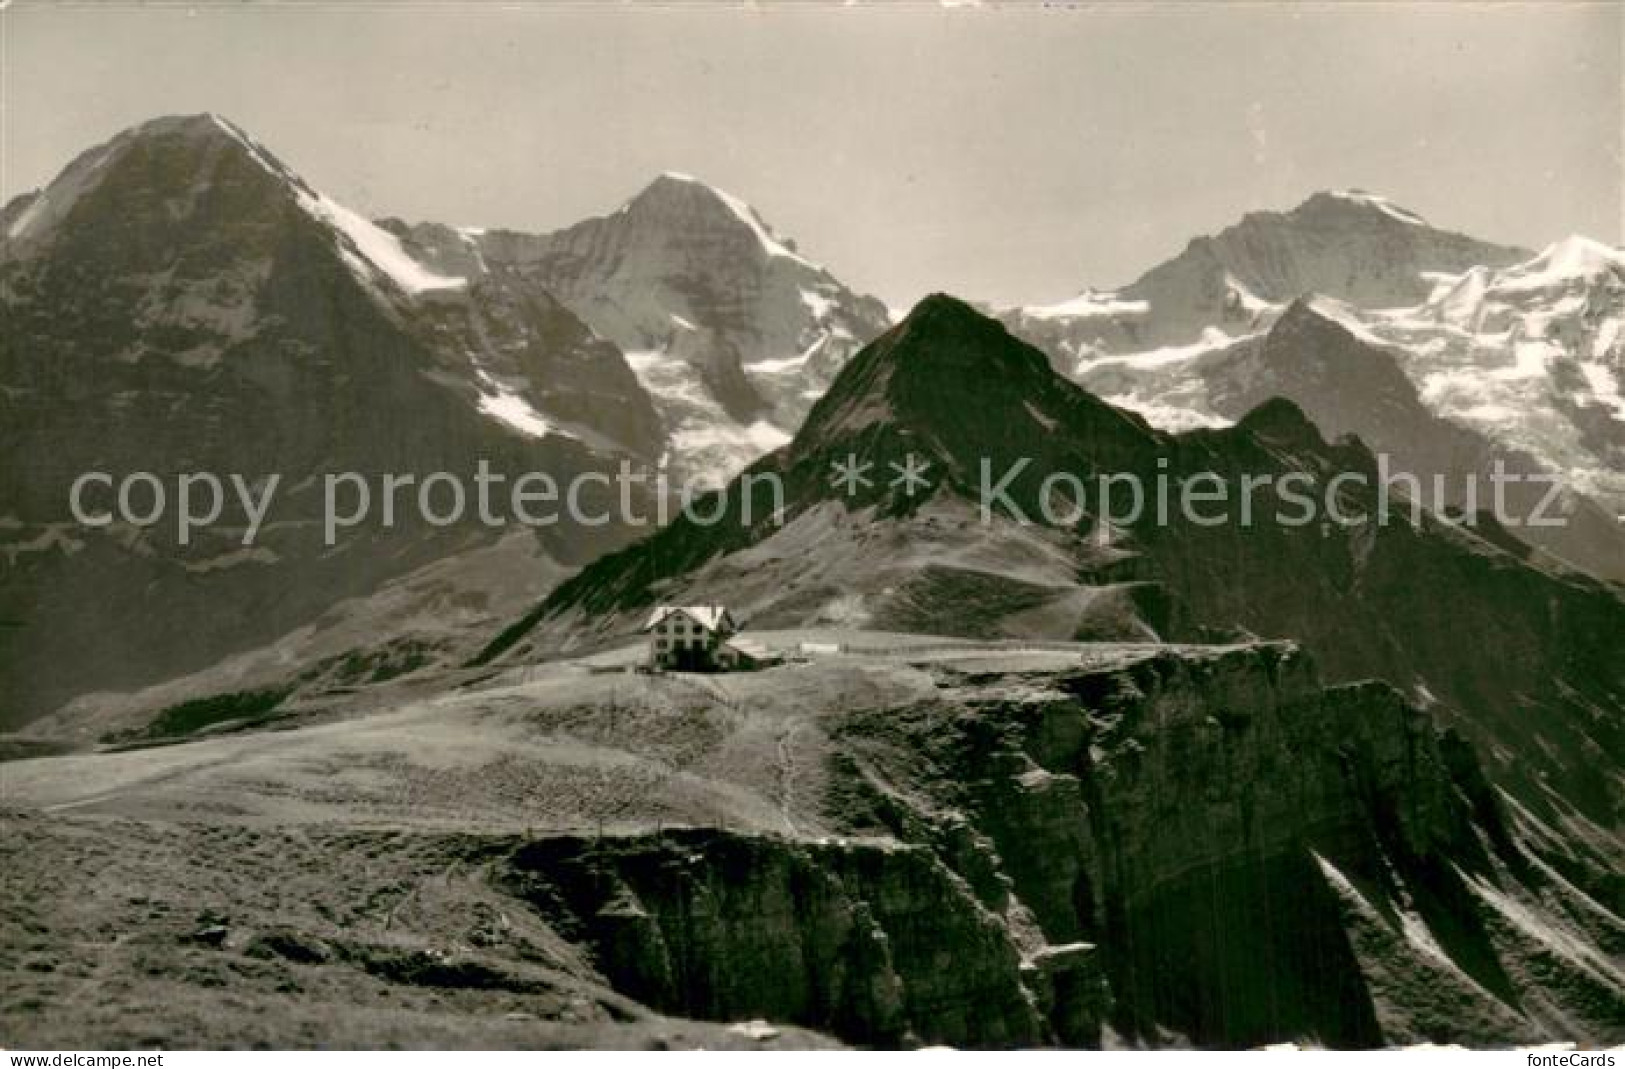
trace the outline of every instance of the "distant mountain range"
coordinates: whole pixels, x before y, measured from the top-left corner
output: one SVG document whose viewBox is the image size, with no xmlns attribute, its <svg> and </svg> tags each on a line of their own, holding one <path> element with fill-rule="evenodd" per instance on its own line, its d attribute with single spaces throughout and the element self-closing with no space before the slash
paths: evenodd
<svg viewBox="0 0 1625 1069">
<path fill-rule="evenodd" d="M 1123 286 L 1048 305 L 986 310 L 938 293 L 900 317 L 843 284 L 737 198 L 684 175 L 662 175 L 618 210 L 547 235 L 365 218 L 322 194 L 229 120 L 208 115 L 153 120 L 79 156 L 51 184 L 0 209 L 0 730 L 1 755 L 183 741 L 295 698 L 301 784 L 374 754 L 380 793 L 437 792 L 450 814 L 479 782 L 511 825 L 544 810 L 553 832 L 423 856 L 438 871 L 479 856 L 478 909 L 542 933 L 530 947 L 659 1012 L 730 1021 L 767 1013 L 858 1042 L 948 1042 L 969 1045 L 1138 1043 L 1617 1041 L 1625 998 L 1621 764 L 1625 762 L 1625 252 L 1577 238 L 1535 254 L 1449 233 L 1373 193 L 1317 193 L 1292 211 L 1255 213 Z M 471 474 L 480 460 L 498 473 L 596 476 L 595 513 L 621 470 L 696 478 L 740 521 L 490 528 L 434 522 L 408 507 L 323 537 L 323 475 Z M 747 626 L 907 640 L 905 647 L 775 668 L 734 690 L 690 677 L 642 681 L 558 663 L 531 689 L 536 663 L 626 646 L 654 604 L 724 602 Z M 171 525 L 84 527 L 68 512 L 69 485 L 92 470 L 281 478 L 279 505 L 250 546 L 239 514 L 183 539 Z M 1068 496 L 1066 478 L 1241 486 L 1260 517 L 1283 511 L 1287 482 L 1370 517 L 1385 465 L 1444 487 L 1433 507 L 1373 522 L 1204 522 L 1179 508 L 1126 517 Z M 1561 529 L 1508 526 L 1463 488 L 1497 471 L 1563 478 Z M 401 723 L 427 748 L 510 723 L 491 766 L 472 745 L 457 780 L 429 776 L 394 752 Z M 471 990 L 495 978 L 426 951 L 376 974 Z M 163 808 L 237 804 L 229 775 L 195 796 L 179 782 Z M 714 823 L 667 836 L 661 799 L 681 796 Z M 47 760 L 30 764 L 29 798 L 58 797 Z M 944 638 L 975 639 L 981 653 L 930 660 Z M 176 768 L 218 764 L 207 743 L 186 747 Z M 604 813 L 638 827 L 604 851 Z M 1524 488 L 1508 504 L 1532 510 L 1543 490 Z M 557 834 L 592 816 L 596 839 Z M 366 722 L 404 702 L 409 718 Z"/>
<path fill-rule="evenodd" d="M 1012 309 L 1000 316 L 1041 347 L 1076 362 L 1106 353 L 1132 352 L 1201 342 L 1216 330 L 1232 336 L 1256 331 L 1284 304 L 1303 295 L 1320 294 L 1369 308 L 1412 304 L 1429 294 L 1428 274 L 1507 265 L 1527 257 L 1528 253 L 1434 228 L 1415 214 L 1380 197 L 1358 191 L 1318 192 L 1289 212 L 1254 212 L 1215 235 L 1196 237 L 1179 255 L 1153 268 L 1127 286 L 1112 291 L 1087 290 L 1065 302 Z"/>
<path fill-rule="evenodd" d="M 1625 254 L 1584 238 L 1568 238 L 1537 255 L 1434 228 L 1414 213 L 1370 193 L 1318 193 L 1290 212 L 1256 212 L 1215 236 L 1194 239 L 1184 252 L 1119 291 L 1087 291 L 1065 303 L 1005 310 L 999 318 L 1051 355 L 1060 371 L 1094 392 L 1169 429 L 1225 425 L 1269 395 L 1299 402 L 1328 435 L 1357 434 L 1373 449 L 1393 455 L 1395 468 L 1425 477 L 1444 475 L 1453 505 L 1466 475 L 1487 473 L 1498 459 L 1511 471 L 1554 474 L 1565 480 L 1567 529 L 1522 527 L 1517 535 L 1603 577 L 1625 579 L 1625 333 Z M 1271 330 L 1291 309 L 1296 314 L 1283 331 Z"/>
<path fill-rule="evenodd" d="M 323 195 L 230 121 L 208 115 L 154 120 L 81 155 L 50 185 L 0 209 L 5 258 L 0 280 L 3 530 L 10 575 L 0 594 L 0 616 L 19 620 L 0 655 L 11 678 L 3 719 L 22 723 L 78 693 L 151 684 L 282 638 L 330 608 L 469 549 L 504 545 L 516 572 L 500 607 L 470 590 L 493 620 L 561 574 L 618 544 L 631 532 L 546 530 L 517 539 L 461 528 L 356 529 L 353 549 L 323 553 L 291 513 L 250 553 L 224 531 L 182 550 L 155 529 L 80 530 L 65 517 L 66 484 L 85 469 L 279 472 L 309 513 L 321 471 L 466 469 L 480 455 L 507 469 L 609 470 L 622 461 L 716 484 L 789 439 L 852 356 L 889 326 L 883 304 L 848 288 L 737 198 L 686 175 L 664 174 L 619 209 L 547 235 L 364 218 Z M 1448 487 L 1497 463 L 1566 477 L 1567 528 L 1515 532 L 1553 558 L 1620 579 L 1622 446 L 1620 253 L 1588 242 L 1567 241 L 1539 256 L 1443 231 L 1375 194 L 1318 193 L 1290 212 L 1257 212 L 1118 289 L 998 314 L 1074 382 L 1166 429 L 1228 425 L 1272 395 L 1293 399 L 1330 438 L 1349 433 L 1422 475 L 1445 474 Z M 432 644 L 447 658 L 467 651 L 440 634 Z M 84 672 L 40 671 L 55 663 L 91 664 Z"/>
</svg>

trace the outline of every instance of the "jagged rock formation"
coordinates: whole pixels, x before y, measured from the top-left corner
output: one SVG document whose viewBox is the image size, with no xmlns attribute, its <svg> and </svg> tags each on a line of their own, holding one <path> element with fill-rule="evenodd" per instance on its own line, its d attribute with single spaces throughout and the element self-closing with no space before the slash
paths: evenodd
<svg viewBox="0 0 1625 1069">
<path fill-rule="evenodd" d="M 1487 436 L 1506 449 L 1527 453 L 1547 469 L 1562 472 L 1576 491 L 1594 499 L 1616 517 L 1625 517 L 1625 252 L 1576 235 L 1550 245 L 1537 256 L 1500 269 L 1494 264 L 1429 277 L 1434 287 L 1424 302 L 1413 306 L 1362 313 L 1358 320 L 1372 335 L 1393 346 L 1430 410 Z"/>
<path fill-rule="evenodd" d="M 1600 947 L 1617 945 L 1618 927 L 1566 881 L 1540 869 L 1513 833 L 1461 740 L 1439 734 L 1426 715 L 1380 683 L 1321 689 L 1304 657 L 1293 648 L 1260 646 L 1226 651 L 1171 651 L 1113 668 L 1027 676 L 969 672 L 944 687 L 962 713 L 920 708 L 859 717 L 842 732 L 883 827 L 933 833 L 983 900 L 1008 918 L 1024 907 L 1049 943 L 1098 943 L 1114 1004 L 1109 1018 L 1123 1035 L 1151 1038 L 1168 1028 L 1205 1044 L 1237 1045 L 1310 1034 L 1331 1045 L 1363 1046 L 1469 1036 L 1533 1037 L 1548 1029 L 1604 1033 L 1625 992 L 1603 953 L 1568 960 L 1557 1003 L 1543 1006 L 1531 925 L 1508 931 L 1508 899 L 1550 902 Z M 953 803 L 966 822 L 920 820 L 920 796 Z M 1449 986 L 1441 1006 L 1415 998 L 1416 988 L 1435 982 Z"/>
<path fill-rule="evenodd" d="M 589 951 L 614 988 L 666 1012 L 721 1020 L 756 1015 L 797 1022 L 857 1043 L 942 1042 L 965 1046 L 1100 1043 L 1105 1036 L 1155 1044 L 1179 1035 L 1203 1045 L 1234 1046 L 1297 1039 L 1350 1048 L 1421 1042 L 1528 1043 L 1560 1035 L 1610 1042 L 1625 1004 L 1625 978 L 1610 961 L 1625 934 L 1616 918 L 1551 866 L 1571 861 L 1542 824 L 1489 789 L 1468 745 L 1383 683 L 1324 688 L 1295 647 L 1266 645 L 1217 650 L 1171 649 L 1098 669 L 945 671 L 935 701 L 828 712 L 823 718 L 837 745 L 826 800 L 855 839 L 801 844 L 708 831 L 619 840 L 550 839 L 515 854 L 509 887 Z"/>
<path fill-rule="evenodd" d="M 321 475 L 456 472 L 467 482 L 482 456 L 496 472 L 544 470 L 561 480 L 587 468 L 613 468 L 611 449 L 653 458 L 661 441 L 657 417 L 620 354 L 555 301 L 503 278 L 466 279 L 438 273 L 410 258 L 392 235 L 326 199 L 226 120 L 208 115 L 154 120 L 76 159 L 51 186 L 6 208 L 0 298 L 0 527 L 7 565 L 0 617 L 12 623 L 0 652 L 0 723 L 15 725 L 89 689 L 131 687 L 207 666 L 229 653 L 277 638 L 336 602 L 455 552 L 487 544 L 499 533 L 470 524 L 433 528 L 404 506 L 395 529 L 370 521 L 333 549 L 321 545 Z M 240 508 L 181 546 L 173 526 L 84 528 L 69 515 L 69 487 L 88 471 L 158 473 L 174 492 L 179 472 L 238 473 L 258 487 L 274 473 L 282 482 L 261 538 L 246 548 Z M 557 529 L 542 534 L 549 555 L 573 563 L 615 535 Z"/>
<path fill-rule="evenodd" d="M 1400 491 L 1421 497 L 1436 511 L 1492 514 L 1496 507 L 1492 478 L 1499 472 L 1521 478 L 1515 482 L 1503 479 L 1503 518 L 1517 537 L 1595 575 L 1614 580 L 1625 578 L 1625 527 L 1593 500 L 1576 492 L 1562 472 L 1482 431 L 1441 416 L 1424 403 L 1413 380 L 1401 369 L 1412 359 L 1404 349 L 1381 341 L 1360 325 L 1350 307 L 1322 297 L 1294 301 L 1265 333 L 1206 349 L 1194 348 L 1176 358 L 1108 357 L 1090 361 L 1076 377 L 1080 384 L 1100 395 L 1169 412 L 1182 408 L 1189 413 L 1183 424 L 1225 426 L 1272 398 L 1283 397 L 1297 404 L 1329 440 L 1353 435 L 1386 461 L 1386 470 L 1401 478 Z M 1551 502 L 1546 501 L 1553 478 L 1564 485 Z"/>
</svg>

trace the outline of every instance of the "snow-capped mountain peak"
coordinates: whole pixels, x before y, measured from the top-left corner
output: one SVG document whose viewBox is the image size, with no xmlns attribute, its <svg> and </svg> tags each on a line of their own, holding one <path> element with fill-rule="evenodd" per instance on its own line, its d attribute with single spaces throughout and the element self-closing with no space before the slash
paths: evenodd
<svg viewBox="0 0 1625 1069">
<path fill-rule="evenodd" d="M 1507 269 L 1500 280 L 1502 289 L 1512 286 L 1525 290 L 1566 285 L 1575 282 L 1591 283 L 1614 273 L 1625 278 L 1625 251 L 1611 247 L 1599 241 L 1575 234 L 1553 243 L 1532 259 Z"/>
<path fill-rule="evenodd" d="M 1445 273 L 1430 276 L 1435 288 L 1422 308 L 1434 319 L 1464 328 L 1471 325 L 1480 333 L 1503 328 L 1494 326 L 1516 309 L 1522 318 L 1534 317 L 1523 333 L 1531 337 L 1543 336 L 1555 320 L 1573 316 L 1596 320 L 1603 306 L 1625 294 L 1625 251 L 1578 234 L 1551 244 L 1537 255 L 1497 271 L 1478 265 L 1458 275 Z M 1395 309 L 1389 318 L 1406 318 L 1406 312 Z"/>
<path fill-rule="evenodd" d="M 216 113 L 161 117 L 125 131 L 77 158 L 42 190 L 16 199 L 0 212 L 0 296 L 27 291 L 52 263 L 71 263 L 96 277 L 82 280 L 91 291 L 104 282 L 132 305 L 117 329 L 103 332 L 122 341 L 109 355 L 130 363 L 165 357 L 186 368 L 215 367 L 276 335 L 272 323 L 321 321 L 320 305 L 352 294 L 433 356 L 439 375 L 487 419 L 524 438 L 573 438 L 594 448 L 653 455 L 660 435 L 659 419 L 624 358 L 548 294 L 513 279 L 491 279 L 480 264 L 476 235 L 445 230 L 465 252 L 460 262 L 436 255 L 396 222 L 377 223 L 318 190 L 236 123 Z M 320 272 L 322 301 L 287 296 L 276 285 L 305 267 Z M 305 356 L 319 364 L 329 353 L 314 345 Z"/>
<path fill-rule="evenodd" d="M 46 244 L 62 222 L 88 193 L 96 189 L 111 171 L 110 165 L 138 146 L 151 146 L 161 139 L 181 142 L 200 155 L 220 151 L 224 145 L 240 152 L 240 143 L 225 124 L 211 114 L 160 117 L 124 131 L 103 144 L 90 148 L 71 161 L 46 187 L 15 198 L 0 211 L 8 259 L 15 260 Z"/>
<path fill-rule="evenodd" d="M 603 337 L 619 346 L 660 410 L 679 474 L 700 474 L 719 482 L 788 436 L 849 356 L 888 326 L 887 310 L 878 300 L 851 292 L 834 275 L 805 257 L 745 200 L 687 174 L 667 171 L 614 211 L 550 234 L 494 233 L 442 235 L 433 263 L 457 271 L 477 260 L 493 267 L 508 266 L 553 293 Z M 432 236 L 418 227 L 410 237 L 425 244 Z"/>
<path fill-rule="evenodd" d="M 742 227 L 751 234 L 762 255 L 792 260 L 816 271 L 824 269 L 799 254 L 791 243 L 774 233 L 753 206 L 738 196 L 684 172 L 666 171 L 618 210 L 615 215 L 646 215 L 672 222 L 686 217 L 691 222 L 707 226 Z"/>
<path fill-rule="evenodd" d="M 1215 383 L 1254 401 L 1251 354 L 1293 308 L 1291 326 L 1316 342 L 1347 336 L 1347 355 L 1389 361 L 1410 383 L 1413 429 L 1434 420 L 1440 437 L 1471 435 L 1527 465 L 1565 475 L 1571 490 L 1594 500 L 1603 515 L 1625 517 L 1625 250 L 1582 236 L 1567 237 L 1536 253 L 1440 229 L 1386 197 L 1355 188 L 1317 191 L 1291 210 L 1252 212 L 1221 232 L 1192 240 L 1183 251 L 1120 289 L 1086 291 L 1069 302 L 1011 309 L 1002 316 L 1011 329 L 1048 352 L 1058 370 L 1116 404 L 1135 409 L 1162 427 L 1181 429 L 1235 416 L 1215 394 Z M 1603 574 L 1616 574 L 1617 562 L 1598 563 L 1620 543 L 1593 532 L 1564 542 L 1559 551 Z M 1345 425 L 1376 437 L 1397 431 L 1375 403 L 1371 426 Z M 1385 374 L 1385 397 L 1410 396 Z M 1317 354 L 1310 344 L 1289 351 L 1307 359 Z M 1305 391 L 1321 388 L 1302 376 L 1295 380 Z M 1300 375 L 1288 360 L 1277 369 Z"/>
<path fill-rule="evenodd" d="M 1293 300 L 1316 293 L 1364 308 L 1410 307 L 1438 293 L 1441 285 L 1478 264 L 1500 269 L 1531 257 L 1527 250 L 1495 245 L 1431 226 L 1418 214 L 1381 195 L 1353 188 L 1319 191 L 1287 211 L 1253 211 L 1215 234 L 1194 238 L 1181 253 L 1150 269 L 1129 285 L 1104 291 L 1087 290 L 1069 302 L 1011 309 L 1003 317 L 1016 330 L 1051 353 L 1075 362 L 1110 354 L 1130 354 L 1193 345 L 1215 327 L 1232 337 L 1258 332 Z"/>
</svg>

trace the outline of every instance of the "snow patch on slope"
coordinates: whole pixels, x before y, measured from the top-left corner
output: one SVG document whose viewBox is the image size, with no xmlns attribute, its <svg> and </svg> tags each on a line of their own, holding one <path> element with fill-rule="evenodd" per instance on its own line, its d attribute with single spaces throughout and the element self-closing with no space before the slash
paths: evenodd
<svg viewBox="0 0 1625 1069">
<path fill-rule="evenodd" d="M 1578 365 L 1591 392 L 1591 400 L 1595 403 L 1612 410 L 1612 419 L 1625 423 L 1625 389 L 1622 389 L 1619 377 L 1612 369 L 1603 364 L 1595 362 L 1585 362 Z"/>
<path fill-rule="evenodd" d="M 1365 343 L 1381 348 L 1389 349 L 1389 343 L 1369 329 L 1356 308 L 1346 302 L 1325 296 L 1315 296 L 1309 302 L 1308 307 L 1323 317 L 1336 323 Z"/>
<path fill-rule="evenodd" d="M 1131 353 L 1080 358 L 1071 377 L 1110 404 L 1136 412 L 1157 428 L 1179 433 L 1197 429 L 1227 427 L 1233 423 L 1210 409 L 1205 383 L 1195 369 L 1196 361 L 1261 335 L 1256 333 L 1233 338 L 1217 327 L 1207 327 L 1198 342 Z"/>
<path fill-rule="evenodd" d="M 502 385 L 485 371 L 479 369 L 476 373 L 482 385 L 488 392 L 483 392 L 478 402 L 479 411 L 530 437 L 541 438 L 558 431 L 528 401 L 516 392 Z"/>
<path fill-rule="evenodd" d="M 800 300 L 814 318 L 821 321 L 835 308 L 837 303 L 835 299 L 822 293 L 802 288 L 799 292 Z"/>
<path fill-rule="evenodd" d="M 1475 266 L 1460 276 L 1440 275 L 1435 277 L 1436 287 L 1423 306 L 1434 311 L 1442 322 L 1464 329 L 1469 329 L 1477 322 L 1490 282 L 1490 270 L 1483 266 Z"/>
<path fill-rule="evenodd" d="M 532 406 L 516 393 L 499 389 L 496 393 L 482 395 L 478 405 L 479 411 L 529 436 L 540 438 L 553 432 L 553 428 Z"/>
<path fill-rule="evenodd" d="M 1225 276 L 1225 283 L 1228 291 L 1241 309 L 1254 316 L 1278 310 L 1282 306 L 1258 296 L 1233 275 L 1227 272 Z"/>
<path fill-rule="evenodd" d="M 762 246 L 771 256 L 786 258 L 818 271 L 822 269 L 788 248 L 772 235 L 755 211 L 748 203 L 724 191 L 713 187 L 712 192 L 743 222 L 751 229 Z"/>
<path fill-rule="evenodd" d="M 1488 998 L 1495 997 L 1462 969 L 1441 945 L 1424 920 L 1415 912 L 1402 908 L 1390 899 L 1386 904 L 1386 909 L 1380 909 L 1360 891 L 1349 877 L 1317 852 L 1311 854 L 1325 879 L 1342 899 L 1350 903 L 1372 921 L 1389 925 L 1396 918 L 1400 927 L 1397 933 L 1420 959 Z"/>
<path fill-rule="evenodd" d="M 1625 272 L 1625 253 L 1594 240 L 1578 235 L 1573 235 L 1548 247 L 1533 259 L 1508 269 L 1496 285 L 1503 294 L 1562 287 L 1570 283 L 1592 281 L 1610 272 Z"/>
<path fill-rule="evenodd" d="M 55 220 L 64 216 L 114 154 L 118 142 L 115 141 L 92 157 L 88 153 L 75 161 L 44 189 L 36 190 L 32 199 L 9 225 L 5 236 L 7 240 L 17 240 L 27 237 L 31 231 L 37 232 L 43 226 L 48 229 Z"/>
<path fill-rule="evenodd" d="M 427 291 L 465 288 L 468 279 L 438 275 L 413 259 L 395 236 L 354 211 L 320 194 L 300 190 L 299 204 L 314 217 L 335 228 L 346 237 L 363 259 L 376 273 L 380 273 L 409 295 L 417 295 Z"/>
<path fill-rule="evenodd" d="M 1596 438 L 1609 432 L 1575 419 L 1576 409 L 1600 410 L 1615 427 L 1625 422 L 1625 355 L 1619 348 L 1625 321 L 1625 251 L 1581 236 L 1558 241 L 1528 260 L 1497 271 L 1480 266 L 1456 275 L 1441 272 L 1428 277 L 1434 288 L 1426 301 L 1416 307 L 1361 311 L 1349 308 L 1339 322 L 1358 321 L 1388 344 L 1426 404 L 1436 414 L 1474 428 L 1499 443 L 1531 454 L 1551 469 L 1565 474 L 1575 489 L 1598 498 L 1612 512 L 1625 515 L 1625 476 L 1606 441 L 1599 447 Z"/>
<path fill-rule="evenodd" d="M 1080 375 L 1099 368 L 1115 366 L 1135 370 L 1148 370 L 1180 364 L 1226 347 L 1237 341 L 1258 336 L 1246 335 L 1241 338 L 1232 338 L 1219 328 L 1209 327 L 1204 329 L 1201 339 L 1193 343 L 1137 352 L 1082 359 L 1077 366 L 1075 374 Z"/>
<path fill-rule="evenodd" d="M 1044 320 L 1146 314 L 1150 308 L 1149 302 L 1142 300 L 1132 300 L 1121 298 L 1117 292 L 1087 289 L 1071 299 L 1050 305 L 1029 306 L 1021 309 L 1021 313 L 1032 318 Z"/>
<path fill-rule="evenodd" d="M 1184 406 L 1172 403 L 1167 398 L 1146 396 L 1136 392 L 1103 395 L 1102 400 L 1115 407 L 1136 412 L 1155 427 L 1174 433 L 1181 433 L 1198 429 L 1216 429 L 1231 426 L 1233 422 L 1194 406 Z"/>
<path fill-rule="evenodd" d="M 1387 198 L 1357 189 L 1330 190 L 1330 196 L 1375 208 L 1392 218 L 1410 225 L 1429 227 L 1425 219 L 1418 214 L 1396 204 Z"/>
<path fill-rule="evenodd" d="M 43 191 L 36 196 L 11 224 L 8 228 L 7 237 L 13 239 L 21 236 L 35 219 L 42 215 L 49 202 L 47 195 Z"/>
<path fill-rule="evenodd" d="M 348 242 L 348 249 L 341 244 L 341 252 L 352 269 L 361 269 L 364 278 L 383 275 L 409 296 L 428 291 L 463 288 L 468 284 L 466 278 L 439 276 L 414 260 L 395 236 L 354 211 L 313 190 L 294 174 L 274 162 L 271 156 L 247 134 L 219 115 L 210 115 L 217 126 L 241 145 L 251 158 L 268 173 L 291 184 L 301 208 L 317 220 L 337 230 Z"/>
<path fill-rule="evenodd" d="M 791 435 L 765 420 L 744 425 L 732 419 L 707 390 L 699 370 L 684 360 L 663 350 L 629 350 L 625 354 L 629 366 L 653 400 L 669 430 L 671 453 L 682 461 L 682 468 L 674 473 L 681 479 L 692 479 L 696 486 L 719 487 L 760 456 L 789 442 Z"/>
<path fill-rule="evenodd" d="M 828 342 L 830 335 L 827 331 L 822 334 L 802 352 L 796 356 L 758 361 L 743 366 L 747 373 L 754 374 L 778 375 L 800 370 L 805 368 L 817 351 Z"/>
</svg>

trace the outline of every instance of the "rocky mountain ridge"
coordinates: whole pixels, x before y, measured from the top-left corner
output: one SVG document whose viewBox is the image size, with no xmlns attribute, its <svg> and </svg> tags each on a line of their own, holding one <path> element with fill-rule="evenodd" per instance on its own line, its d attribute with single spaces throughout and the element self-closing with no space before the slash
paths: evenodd
<svg viewBox="0 0 1625 1069">
<path fill-rule="evenodd" d="M 546 471 L 564 483 L 579 471 L 613 470 L 620 456 L 654 458 L 661 443 L 659 420 L 624 359 L 557 302 L 496 276 L 467 281 L 412 260 L 394 236 L 321 195 L 227 120 L 205 115 L 154 120 L 78 158 L 49 187 L 6 208 L 0 286 L 0 493 L 7 578 L 0 595 L 0 618 L 12 621 L 0 657 L 6 692 L 0 720 L 14 726 L 85 690 L 137 686 L 205 667 L 227 655 L 281 637 L 335 603 L 448 556 L 487 545 L 501 533 L 467 523 L 442 528 L 406 506 L 394 526 L 374 520 L 347 533 L 339 546 L 323 546 L 323 476 L 454 473 L 471 480 L 478 457 L 498 472 Z M 81 474 L 101 471 L 116 479 L 151 471 L 172 487 L 183 472 L 236 473 L 258 488 L 279 477 L 277 505 L 254 546 L 243 545 L 244 523 L 223 520 L 180 545 L 173 525 L 85 527 L 69 514 L 69 490 Z M 624 536 L 564 524 L 532 535 L 551 559 L 575 565 Z"/>
<path fill-rule="evenodd" d="M 1319 192 L 1291 211 L 1253 213 L 1116 291 L 1089 291 L 1063 304 L 1007 310 L 1000 319 L 1051 355 L 1058 370 L 1099 394 L 1170 430 L 1225 426 L 1274 392 L 1303 406 L 1330 437 L 1353 432 L 1421 477 L 1447 475 L 1452 485 L 1500 460 L 1510 471 L 1558 476 L 1565 484 L 1561 508 L 1568 530 L 1527 529 L 1523 536 L 1606 579 L 1622 576 L 1625 407 L 1619 370 L 1620 324 L 1625 322 L 1625 256 L 1601 243 L 1573 236 L 1536 253 L 1482 242 L 1436 228 L 1385 198 L 1357 191 Z M 1330 340 L 1325 353 L 1305 350 L 1311 334 L 1290 323 L 1286 335 L 1275 329 L 1284 315 L 1308 309 L 1359 341 L 1353 346 Z M 1370 399 L 1385 395 L 1384 411 L 1353 405 L 1345 391 Z M 1257 354 L 1273 347 L 1292 354 L 1263 369 Z M 1394 403 L 1410 411 L 1407 431 L 1396 433 Z M 1404 373 L 1410 388 L 1393 383 L 1390 364 Z"/>
<path fill-rule="evenodd" d="M 1505 267 L 1529 256 L 1525 250 L 1492 244 L 1438 228 L 1386 198 L 1357 190 L 1319 191 L 1289 211 L 1254 211 L 1216 234 L 1197 237 L 1178 255 L 1157 265 L 1128 285 L 1108 292 L 1090 289 L 1069 301 L 1006 310 L 1000 317 L 1035 345 L 1074 361 L 1105 354 L 1145 351 L 1198 343 L 1210 329 L 1234 337 L 1261 329 L 1287 302 L 1316 293 L 1365 307 L 1391 307 L 1419 301 L 1430 293 L 1428 273 L 1465 271 L 1477 266 Z"/>
</svg>

